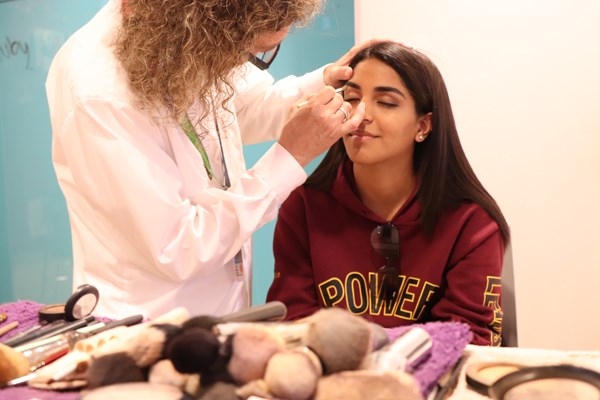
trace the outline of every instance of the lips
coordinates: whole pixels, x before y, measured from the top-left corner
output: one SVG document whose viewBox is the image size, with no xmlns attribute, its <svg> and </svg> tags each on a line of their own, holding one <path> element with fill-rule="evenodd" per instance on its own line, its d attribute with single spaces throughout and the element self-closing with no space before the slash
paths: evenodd
<svg viewBox="0 0 600 400">
<path fill-rule="evenodd" d="M 362 130 L 358 130 L 349 134 L 350 137 L 359 138 L 377 138 L 378 136 Z"/>
</svg>

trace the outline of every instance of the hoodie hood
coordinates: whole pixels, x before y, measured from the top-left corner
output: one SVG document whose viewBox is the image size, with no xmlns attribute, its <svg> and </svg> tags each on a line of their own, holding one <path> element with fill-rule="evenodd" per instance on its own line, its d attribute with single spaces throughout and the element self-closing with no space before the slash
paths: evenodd
<svg viewBox="0 0 600 400">
<path fill-rule="evenodd" d="M 393 219 L 390 221 L 385 220 L 380 216 L 371 211 L 362 201 L 359 196 L 353 172 L 353 163 L 347 158 L 338 168 L 337 175 L 332 184 L 330 193 L 341 205 L 358 214 L 362 215 L 366 218 L 380 224 L 390 222 L 397 226 L 412 226 L 420 224 L 420 219 L 421 207 L 417 197 L 419 186 L 418 181 L 412 192 Z"/>
</svg>

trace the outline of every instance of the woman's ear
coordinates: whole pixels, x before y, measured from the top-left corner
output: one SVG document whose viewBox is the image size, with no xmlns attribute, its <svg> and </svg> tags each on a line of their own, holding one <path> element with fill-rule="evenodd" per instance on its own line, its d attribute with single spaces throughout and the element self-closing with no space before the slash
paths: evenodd
<svg viewBox="0 0 600 400">
<path fill-rule="evenodd" d="M 423 142 L 427 137 L 431 131 L 432 127 L 432 113 L 430 112 L 420 117 L 418 122 L 419 126 L 417 133 L 415 137 L 415 141 L 419 142 Z"/>
</svg>

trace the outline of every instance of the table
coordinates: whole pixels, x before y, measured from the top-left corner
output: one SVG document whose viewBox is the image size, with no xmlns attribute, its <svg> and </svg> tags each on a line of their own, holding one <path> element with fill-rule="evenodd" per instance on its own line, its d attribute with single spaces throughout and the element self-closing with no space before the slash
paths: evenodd
<svg viewBox="0 0 600 400">
<path fill-rule="evenodd" d="M 465 354 L 468 358 L 461 371 L 457 385 L 453 393 L 449 398 L 459 400 L 475 400 L 488 399 L 488 397 L 479 394 L 468 387 L 466 382 L 465 373 L 467 368 L 472 364 L 478 362 L 510 362 L 533 366 L 545 365 L 570 364 L 591 369 L 600 373 L 600 351 L 565 351 L 541 349 L 529 348 L 497 348 L 468 345 L 465 350 Z"/>
<path fill-rule="evenodd" d="M 475 362 L 492 361 L 512 362 L 527 365 L 548 365 L 566 363 L 588 368 L 600 373 L 600 351 L 566 351 L 520 348 L 495 348 L 470 345 L 465 344 L 469 341 L 468 327 L 453 323 L 430 323 L 423 326 L 432 336 L 434 344 L 433 350 L 434 356 L 422 368 L 416 371 L 414 375 L 417 381 L 424 387 L 435 381 L 440 373 L 444 372 L 462 353 L 467 357 L 466 361 L 461 369 L 457 385 L 450 398 L 458 400 L 487 399 L 467 386 L 465 377 L 466 369 Z M 56 392 L 35 390 L 23 387 L 0 390 L 0 400 L 22 400 L 34 398 L 42 400 L 74 400 L 80 397 L 77 392 Z M 16 316 L 23 325 L 18 328 L 23 329 L 37 321 L 37 310 L 41 305 L 37 303 L 25 301 L 15 303 L 0 305 L 0 311 L 9 309 L 13 310 L 12 315 Z M 388 335 L 393 338 L 401 334 L 407 327 L 388 329 Z"/>
</svg>

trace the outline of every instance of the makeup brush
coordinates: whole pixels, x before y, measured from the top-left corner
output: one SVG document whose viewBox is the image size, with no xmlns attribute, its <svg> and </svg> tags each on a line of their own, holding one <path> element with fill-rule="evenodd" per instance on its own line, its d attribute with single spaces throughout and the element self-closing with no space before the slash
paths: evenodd
<svg viewBox="0 0 600 400">
<path fill-rule="evenodd" d="M 309 100 L 307 100 L 302 102 L 298 104 L 297 103 L 297 108 L 300 108 L 308 104 Z M 342 93 L 346 88 L 346 86 L 342 86 L 342 87 L 335 89 L 335 93 Z"/>
</svg>

